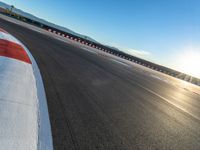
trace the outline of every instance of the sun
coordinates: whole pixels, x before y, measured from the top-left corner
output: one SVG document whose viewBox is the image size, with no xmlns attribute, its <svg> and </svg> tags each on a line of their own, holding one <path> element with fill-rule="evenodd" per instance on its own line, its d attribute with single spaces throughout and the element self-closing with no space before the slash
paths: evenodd
<svg viewBox="0 0 200 150">
<path fill-rule="evenodd" d="M 179 70 L 190 75 L 200 78 L 200 49 L 199 51 L 195 50 L 189 50 L 184 52 L 179 56 L 181 57 L 177 58 L 179 63 L 178 62 Z"/>
</svg>

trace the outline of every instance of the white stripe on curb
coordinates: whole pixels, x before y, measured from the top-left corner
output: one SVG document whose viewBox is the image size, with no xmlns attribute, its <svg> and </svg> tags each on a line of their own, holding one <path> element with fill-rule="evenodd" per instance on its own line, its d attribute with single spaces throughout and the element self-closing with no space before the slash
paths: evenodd
<svg viewBox="0 0 200 150">
<path fill-rule="evenodd" d="M 0 39 L 9 40 L 7 41 L 12 41 L 14 43 L 21 45 L 21 43 L 14 37 L 7 33 L 1 32 L 0 33 Z"/>
</svg>

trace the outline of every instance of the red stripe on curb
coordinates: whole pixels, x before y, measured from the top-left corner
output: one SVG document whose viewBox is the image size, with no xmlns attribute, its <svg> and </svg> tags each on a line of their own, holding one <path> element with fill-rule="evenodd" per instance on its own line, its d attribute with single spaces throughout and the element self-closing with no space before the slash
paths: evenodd
<svg viewBox="0 0 200 150">
<path fill-rule="evenodd" d="M 6 40 L 2 40 L 1 38 L 0 43 L 0 56 L 3 56 L 15 59 L 31 64 L 31 61 L 28 55 L 22 46 L 12 42 Z"/>
</svg>

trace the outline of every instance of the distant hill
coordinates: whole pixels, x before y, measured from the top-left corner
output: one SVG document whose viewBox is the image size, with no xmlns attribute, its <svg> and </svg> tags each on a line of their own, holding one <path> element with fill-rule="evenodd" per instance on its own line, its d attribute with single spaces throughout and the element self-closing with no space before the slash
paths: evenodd
<svg viewBox="0 0 200 150">
<path fill-rule="evenodd" d="M 57 29 L 61 30 L 66 32 L 80 37 L 91 41 L 95 42 L 99 43 L 98 42 L 91 38 L 85 35 L 80 34 L 73 31 L 67 28 L 51 23 L 43 19 L 37 17 L 31 14 L 25 12 L 19 9 L 15 8 L 14 7 L 13 12 L 15 12 L 15 13 L 30 19 L 41 23 Z M 11 6 L 5 3 L 0 1 L 0 7 L 2 7 L 6 9 L 10 9 L 11 7 Z"/>
</svg>

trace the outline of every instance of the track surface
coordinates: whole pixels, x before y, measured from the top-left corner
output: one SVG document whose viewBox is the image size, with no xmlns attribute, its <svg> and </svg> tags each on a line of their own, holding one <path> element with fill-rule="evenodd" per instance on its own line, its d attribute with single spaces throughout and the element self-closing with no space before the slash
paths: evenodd
<svg viewBox="0 0 200 150">
<path fill-rule="evenodd" d="M 28 47 L 38 64 L 42 74 L 45 86 L 47 96 L 55 150 L 93 150 L 97 149 L 102 150 L 122 150 L 145 149 L 154 149 L 163 150 L 161 149 L 191 150 L 200 149 L 200 97 L 198 94 L 183 88 L 177 87 L 162 81 L 134 68 L 134 66 L 126 66 L 111 60 L 109 57 L 104 57 L 100 55 L 86 51 L 50 37 L 12 23 L 0 19 L 0 27 L 8 31 L 22 41 Z M 174 82 L 179 82 L 173 78 Z"/>
</svg>

